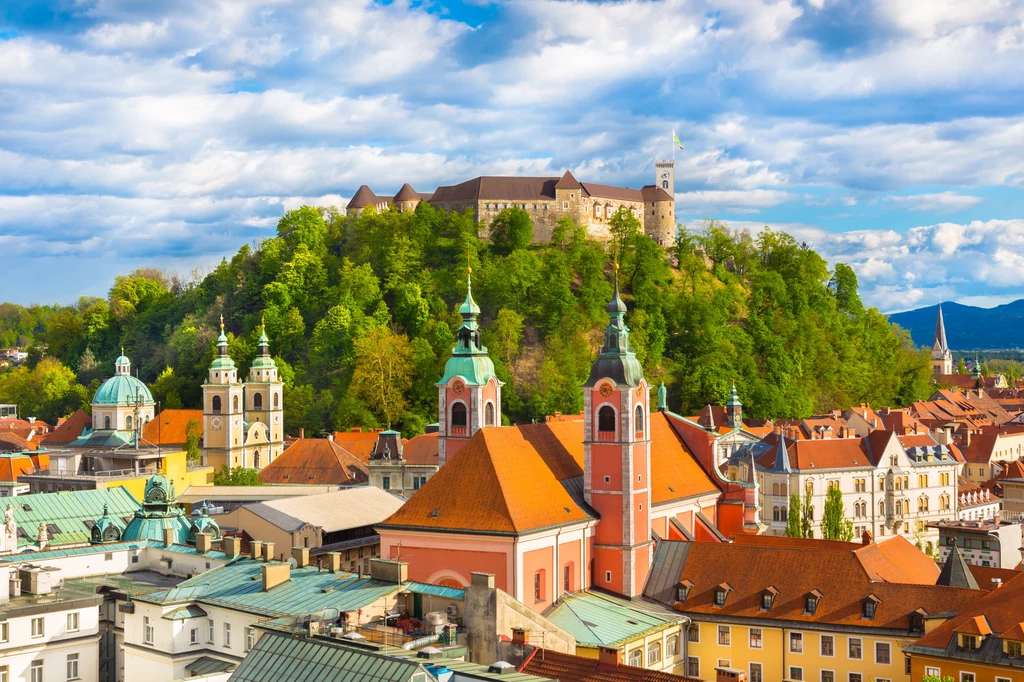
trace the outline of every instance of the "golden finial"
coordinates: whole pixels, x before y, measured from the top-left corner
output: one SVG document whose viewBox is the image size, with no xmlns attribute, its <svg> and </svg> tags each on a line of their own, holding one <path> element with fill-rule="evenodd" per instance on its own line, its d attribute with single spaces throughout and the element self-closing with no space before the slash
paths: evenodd
<svg viewBox="0 0 1024 682">
<path fill-rule="evenodd" d="M 121 349 L 121 355 L 124 356 L 124 347 L 122 344 Z"/>
<path fill-rule="evenodd" d="M 471 252 L 467 250 L 467 276 L 471 276 L 472 272 L 471 263 Z"/>
<path fill-rule="evenodd" d="M 223 314 L 221 314 L 220 317 L 220 330 L 223 335 L 224 332 L 224 321 Z"/>
<path fill-rule="evenodd" d="M 265 331 L 265 314 L 261 314 L 261 331 Z"/>
</svg>

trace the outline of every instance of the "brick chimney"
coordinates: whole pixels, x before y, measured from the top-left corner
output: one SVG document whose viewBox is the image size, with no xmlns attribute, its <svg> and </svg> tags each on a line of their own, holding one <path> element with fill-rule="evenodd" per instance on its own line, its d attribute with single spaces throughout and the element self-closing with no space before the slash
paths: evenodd
<svg viewBox="0 0 1024 682">
<path fill-rule="evenodd" d="M 621 664 L 622 660 L 622 652 L 619 647 L 599 646 L 599 662 L 604 665 L 617 666 Z"/>
<path fill-rule="evenodd" d="M 309 549 L 304 547 L 292 547 L 292 556 L 295 560 L 298 568 L 303 568 L 309 565 Z"/>
</svg>

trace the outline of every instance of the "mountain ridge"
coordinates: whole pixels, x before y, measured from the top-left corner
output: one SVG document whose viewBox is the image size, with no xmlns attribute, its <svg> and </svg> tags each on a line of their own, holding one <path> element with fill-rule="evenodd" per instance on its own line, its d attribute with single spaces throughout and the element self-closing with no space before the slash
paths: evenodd
<svg viewBox="0 0 1024 682">
<path fill-rule="evenodd" d="M 942 303 L 948 346 L 954 350 L 989 350 L 1016 349 L 1024 346 L 1024 298 L 991 308 L 984 308 L 952 302 Z M 929 347 L 933 344 L 938 305 L 934 305 L 889 315 L 889 320 L 910 333 L 915 345 Z"/>
</svg>

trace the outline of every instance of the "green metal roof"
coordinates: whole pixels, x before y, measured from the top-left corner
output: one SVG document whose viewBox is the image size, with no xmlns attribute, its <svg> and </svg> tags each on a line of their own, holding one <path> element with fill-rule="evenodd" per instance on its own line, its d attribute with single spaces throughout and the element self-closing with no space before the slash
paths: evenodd
<svg viewBox="0 0 1024 682">
<path fill-rule="evenodd" d="M 90 542 L 91 536 L 90 526 L 100 518 L 106 505 L 113 523 L 123 532 L 125 526 L 124 517 L 131 517 L 142 508 L 140 504 L 124 487 L 103 489 L 30 494 L 0 500 L 0 506 L 5 510 L 8 503 L 13 506 L 15 522 L 19 530 L 18 539 L 19 547 L 36 544 L 39 522 L 48 524 L 49 543 L 56 545 Z"/>
<path fill-rule="evenodd" d="M 173 610 L 163 615 L 161 618 L 171 620 L 183 620 L 200 617 L 205 617 L 208 613 L 200 607 L 195 605 L 187 605 Z"/>
<path fill-rule="evenodd" d="M 137 396 L 141 397 L 143 404 L 154 405 L 155 401 L 148 387 L 140 380 L 130 375 L 120 374 L 109 378 L 101 384 L 92 400 L 92 405 L 135 405 Z"/>
<path fill-rule="evenodd" d="M 350 573 L 331 573 L 312 566 L 291 569 L 290 580 L 265 592 L 262 588 L 261 571 L 266 562 L 244 558 L 234 563 L 216 568 L 181 583 L 172 590 L 151 593 L 144 599 L 158 603 L 169 603 L 193 601 L 259 615 L 274 617 L 315 613 L 328 609 L 352 612 L 404 588 L 394 583 L 358 577 Z"/>
<path fill-rule="evenodd" d="M 68 447 L 80 449 L 107 448 L 114 448 L 134 444 L 134 432 L 125 430 L 86 430 L 74 441 L 68 444 Z"/>
<path fill-rule="evenodd" d="M 444 375 L 437 385 L 443 385 L 456 376 L 462 376 L 468 385 L 485 385 L 495 374 L 493 362 L 487 355 L 467 356 L 455 355 L 446 362 Z"/>
<path fill-rule="evenodd" d="M 190 673 L 192 677 L 200 677 L 230 671 L 237 665 L 233 662 L 225 661 L 208 656 L 202 656 L 185 666 L 185 670 Z"/>
<path fill-rule="evenodd" d="M 83 546 L 25 554 L 15 554 L 0 556 L 0 563 L 20 563 L 25 561 L 27 556 L 35 561 L 91 554 L 99 554 L 132 549 L 159 548 L 169 552 L 180 554 L 199 555 L 195 547 L 183 545 L 173 545 L 167 549 L 162 542 L 150 541 L 142 541 L 140 542 L 125 542 Z M 217 560 L 224 560 L 228 558 L 222 551 L 209 551 L 202 555 Z"/>
<path fill-rule="evenodd" d="M 410 592 L 461 600 L 465 593 L 463 589 L 441 586 L 410 581 L 405 583 L 404 588 Z"/>
<path fill-rule="evenodd" d="M 565 595 L 561 601 L 553 607 L 547 615 L 548 620 L 575 637 L 578 644 L 586 646 L 617 646 L 634 640 L 647 634 L 659 631 L 683 619 L 672 617 L 638 609 L 629 601 L 593 592 L 580 592 Z"/>
<path fill-rule="evenodd" d="M 328 640 L 316 639 L 301 639 L 271 631 L 265 633 L 231 676 L 228 682 L 304 682 L 308 680 L 328 680 L 332 682 L 409 682 L 414 678 L 426 682 L 430 678 L 424 666 L 418 662 L 349 647 Z"/>
</svg>

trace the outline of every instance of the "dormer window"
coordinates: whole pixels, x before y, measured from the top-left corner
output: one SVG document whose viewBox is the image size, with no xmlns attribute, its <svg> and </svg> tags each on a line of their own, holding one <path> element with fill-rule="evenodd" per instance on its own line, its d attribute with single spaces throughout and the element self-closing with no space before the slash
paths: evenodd
<svg viewBox="0 0 1024 682">
<path fill-rule="evenodd" d="M 820 601 L 823 595 L 820 591 L 814 590 L 805 597 L 804 615 L 815 615 Z"/>
<path fill-rule="evenodd" d="M 873 620 L 875 616 L 878 602 L 880 604 L 880 599 L 873 594 L 862 601 L 862 611 L 861 618 L 867 620 Z"/>
<path fill-rule="evenodd" d="M 693 586 L 692 582 L 688 580 L 684 580 L 676 585 L 677 593 L 677 601 L 682 602 L 686 601 Z"/>
<path fill-rule="evenodd" d="M 920 632 L 923 632 L 924 628 L 924 619 L 926 614 L 923 609 L 918 609 L 909 616 L 910 631 Z"/>
<path fill-rule="evenodd" d="M 978 650 L 980 638 L 976 635 L 966 634 L 960 634 L 960 647 L 965 650 Z"/>
<path fill-rule="evenodd" d="M 722 607 L 725 605 L 728 593 L 734 589 L 727 583 L 723 583 L 715 588 L 713 601 L 714 607 Z"/>
<path fill-rule="evenodd" d="M 1004 653 L 1011 658 L 1021 658 L 1024 653 L 1024 645 L 1021 641 L 1009 640 L 1004 640 Z"/>
<path fill-rule="evenodd" d="M 762 594 L 760 607 L 762 611 L 770 611 L 773 606 L 775 597 L 780 593 L 774 586 L 769 586 Z"/>
</svg>

